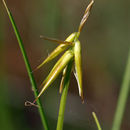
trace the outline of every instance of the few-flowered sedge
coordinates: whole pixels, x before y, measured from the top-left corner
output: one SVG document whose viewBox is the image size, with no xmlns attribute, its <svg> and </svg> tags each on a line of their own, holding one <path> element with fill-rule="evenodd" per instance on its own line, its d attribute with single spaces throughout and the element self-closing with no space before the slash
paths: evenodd
<svg viewBox="0 0 130 130">
<path fill-rule="evenodd" d="M 82 81 L 82 77 L 81 60 L 81 45 L 79 40 L 78 39 L 84 25 L 87 20 L 90 13 L 91 8 L 94 2 L 94 0 L 92 0 L 88 6 L 87 7 L 84 14 L 79 26 L 78 31 L 79 32 L 75 32 L 68 36 L 65 41 L 63 41 L 55 39 L 49 38 L 43 36 L 39 36 L 42 38 L 46 40 L 48 40 L 52 42 L 57 42 L 55 43 L 61 44 L 54 50 L 53 50 L 51 54 L 33 71 L 35 71 L 40 68 L 45 64 L 52 60 L 56 57 L 61 53 L 66 50 L 66 51 L 57 62 L 54 66 L 49 74 L 46 78 L 42 83 L 40 87 L 41 88 L 42 86 L 42 88 L 39 94 L 36 99 L 35 99 L 33 103 L 35 103 L 37 100 L 43 93 L 52 83 L 58 76 L 62 71 L 62 77 L 59 92 L 61 93 L 64 86 L 64 78 L 66 74 L 68 64 L 73 61 L 73 65 L 72 70 L 76 78 L 78 85 L 79 95 L 83 102 L 83 94 Z"/>
</svg>

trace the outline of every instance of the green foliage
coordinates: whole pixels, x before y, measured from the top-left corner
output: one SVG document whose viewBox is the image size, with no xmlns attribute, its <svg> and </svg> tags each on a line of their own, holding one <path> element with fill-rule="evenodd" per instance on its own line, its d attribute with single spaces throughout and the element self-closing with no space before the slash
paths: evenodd
<svg viewBox="0 0 130 130">
<path fill-rule="evenodd" d="M 120 92 L 118 99 L 118 101 L 116 110 L 114 119 L 113 123 L 112 130 L 119 130 L 121 125 L 121 122 L 123 118 L 123 116 L 125 109 L 126 104 L 129 93 L 130 87 L 130 49 L 128 55 L 128 60 L 126 65 L 126 69 L 124 75 L 122 84 Z"/>
</svg>

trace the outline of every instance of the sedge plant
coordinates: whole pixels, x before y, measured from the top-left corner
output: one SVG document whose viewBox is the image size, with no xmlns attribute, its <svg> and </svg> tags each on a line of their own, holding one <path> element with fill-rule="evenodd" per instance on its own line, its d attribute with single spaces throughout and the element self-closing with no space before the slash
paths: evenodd
<svg viewBox="0 0 130 130">
<path fill-rule="evenodd" d="M 40 68 L 45 64 L 57 57 L 57 56 L 63 52 L 65 52 L 64 53 L 54 66 L 47 77 L 46 78 L 42 83 L 40 87 L 41 91 L 38 93 L 36 84 L 28 58 L 20 35 L 16 25 L 13 17 L 4 0 L 2 0 L 10 20 L 20 47 L 27 70 L 32 86 L 32 87 L 34 91 L 35 99 L 33 103 L 29 102 L 25 102 L 28 103 L 25 105 L 33 105 L 37 102 L 39 112 L 40 114 L 42 123 L 45 130 L 49 130 L 47 123 L 42 105 L 39 97 L 43 94 L 48 87 L 53 83 L 60 73 L 62 73 L 62 75 L 60 87 L 59 92 L 62 93 L 61 98 L 59 110 L 59 112 L 57 124 L 57 130 L 62 130 L 63 128 L 64 114 L 67 96 L 70 79 L 71 72 L 73 72 L 76 78 L 78 85 L 79 95 L 83 102 L 83 97 L 82 78 L 81 57 L 81 45 L 79 40 L 78 39 L 84 25 L 87 20 L 90 13 L 91 8 L 94 2 L 94 0 L 92 0 L 86 9 L 82 19 L 79 26 L 78 31 L 73 33 L 67 37 L 65 41 L 50 38 L 42 36 L 40 37 L 42 38 L 59 44 L 59 46 L 35 69 L 33 70 L 35 71 Z M 128 61 L 122 87 L 119 98 L 117 108 L 114 119 L 112 130 L 116 130 L 120 129 L 121 122 L 123 115 L 125 107 L 127 97 L 128 97 L 130 78 L 129 80 L 130 74 L 130 54 L 129 52 Z M 98 130 L 102 129 L 97 118 L 96 114 L 93 112 L 92 114 L 97 126 Z"/>
<path fill-rule="evenodd" d="M 59 91 L 60 91 L 61 94 L 63 87 L 64 89 L 64 84 L 65 78 L 68 72 L 67 69 L 68 64 L 72 61 L 72 65 L 71 69 L 73 72 L 76 78 L 78 85 L 79 95 L 83 101 L 83 95 L 82 80 L 82 76 L 81 59 L 81 45 L 79 40 L 78 39 L 82 30 L 82 29 L 84 25 L 87 20 L 90 13 L 91 8 L 94 2 L 93 0 L 92 0 L 88 6 L 87 7 L 84 14 L 79 26 L 78 31 L 73 33 L 67 37 L 65 41 L 60 40 L 46 37 L 43 36 L 39 36 L 42 38 L 46 40 L 47 40 L 61 44 L 55 49 L 54 49 L 46 59 L 38 66 L 34 70 L 35 72 L 38 68 L 39 69 L 45 64 L 57 57 L 57 56 L 63 52 L 65 53 L 61 56 L 61 57 L 56 63 L 52 69 L 49 74 L 46 78 L 42 83 L 40 87 L 41 88 L 42 88 L 37 97 L 34 101 L 33 103 L 35 103 L 44 92 L 54 81 L 59 75 L 61 73 L 62 73 L 62 77 Z"/>
<path fill-rule="evenodd" d="M 41 90 L 38 95 L 36 99 L 33 101 L 33 105 L 45 91 L 54 81 L 59 75 L 61 73 L 62 73 L 62 77 L 60 87 L 59 92 L 62 93 L 59 110 L 59 114 L 57 124 L 57 130 L 62 130 L 63 128 L 64 114 L 67 96 L 68 89 L 70 80 L 70 76 L 71 72 L 73 72 L 76 78 L 78 85 L 79 95 L 81 98 L 83 103 L 83 92 L 82 81 L 82 77 L 81 58 L 81 45 L 79 40 L 78 39 L 82 30 L 82 29 L 90 14 L 90 11 L 94 2 L 93 0 L 92 0 L 88 6 L 87 7 L 84 14 L 79 26 L 78 31 L 73 33 L 67 37 L 65 41 L 63 41 L 46 37 L 42 36 L 40 37 L 46 40 L 60 44 L 57 48 L 53 50 L 47 58 L 38 66 L 34 70 L 35 72 L 38 68 L 39 69 L 45 64 L 57 57 L 57 56 L 63 52 L 65 52 L 64 53 L 54 66 L 47 77 L 45 79 L 40 86 Z"/>
<path fill-rule="evenodd" d="M 63 128 L 64 114 L 67 95 L 70 79 L 71 72 L 73 72 L 76 78 L 78 85 L 79 95 L 81 98 L 83 103 L 83 96 L 82 77 L 81 58 L 81 44 L 79 40 L 78 40 L 83 27 L 88 18 L 89 14 L 90 16 L 90 11 L 94 2 L 94 0 L 92 0 L 88 6 L 87 7 L 84 14 L 79 26 L 78 31 L 73 33 L 67 37 L 65 41 L 49 38 L 42 36 L 40 37 L 46 40 L 47 40 L 58 43 L 59 45 L 39 66 L 35 69 L 34 70 L 35 72 L 38 68 L 39 69 L 45 64 L 57 57 L 57 56 L 63 52 L 65 52 L 64 53 L 54 66 L 47 77 L 46 78 L 42 83 L 40 87 L 42 89 L 41 90 L 38 94 L 37 90 L 35 80 L 33 76 L 32 70 L 29 63 L 23 44 L 19 33 L 14 20 L 11 13 L 8 8 L 4 0 L 3 1 L 4 4 L 10 20 L 11 22 L 16 36 L 21 50 L 28 73 L 34 91 L 35 99 L 30 105 L 32 105 L 36 103 L 38 104 L 38 108 L 40 113 L 43 125 L 45 129 L 46 130 L 48 129 L 47 122 L 46 122 L 42 106 L 39 98 L 45 91 L 55 80 L 59 75 L 61 73 L 62 73 L 62 77 L 60 87 L 59 92 L 62 93 L 59 111 L 59 114 L 57 124 L 57 130 L 62 130 Z M 28 104 L 29 106 L 29 102 L 27 102 Z"/>
</svg>

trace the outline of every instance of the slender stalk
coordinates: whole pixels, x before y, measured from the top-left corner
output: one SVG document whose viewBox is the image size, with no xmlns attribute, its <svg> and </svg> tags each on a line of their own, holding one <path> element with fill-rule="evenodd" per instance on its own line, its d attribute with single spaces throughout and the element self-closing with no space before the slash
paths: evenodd
<svg viewBox="0 0 130 130">
<path fill-rule="evenodd" d="M 21 50 L 23 57 L 26 67 L 30 81 L 31 81 L 32 87 L 33 88 L 35 97 L 39 96 L 38 95 L 38 93 L 35 80 L 34 79 L 34 75 L 33 77 L 31 66 L 30 66 L 28 58 L 25 50 L 24 47 L 23 43 L 18 30 L 12 15 L 7 6 L 4 0 L 3 1 L 3 3 L 5 7 L 7 12 L 13 28 L 17 39 L 18 41 L 19 46 Z M 38 98 L 37 103 L 39 107 L 38 107 L 41 118 L 42 123 L 45 130 L 48 130 L 48 126 L 46 121 L 45 116 L 42 105 L 40 99 L 39 100 Z"/>
<path fill-rule="evenodd" d="M 128 96 L 129 92 L 130 80 L 130 51 L 129 49 L 128 59 L 125 72 L 123 81 L 120 92 L 119 96 L 116 110 L 114 119 L 113 123 L 112 130 L 119 130 L 121 125 L 121 123 L 125 109 L 126 103 Z"/>
<path fill-rule="evenodd" d="M 57 124 L 57 130 L 62 130 L 63 128 L 64 116 L 65 108 L 67 97 L 68 89 L 70 80 L 70 76 L 72 68 L 72 61 L 68 64 L 67 68 L 66 73 L 64 80 L 64 85 L 63 92 L 62 92 L 60 104 L 59 111 L 58 119 Z"/>
<path fill-rule="evenodd" d="M 102 130 L 102 129 L 99 122 L 95 112 L 92 112 L 93 117 L 97 126 L 98 130 Z"/>
</svg>

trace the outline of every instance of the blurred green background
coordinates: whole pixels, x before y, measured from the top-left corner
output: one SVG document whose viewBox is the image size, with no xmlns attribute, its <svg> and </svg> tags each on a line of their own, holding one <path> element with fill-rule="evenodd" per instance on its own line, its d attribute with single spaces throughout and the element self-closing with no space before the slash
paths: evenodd
<svg viewBox="0 0 130 130">
<path fill-rule="evenodd" d="M 73 75 L 71 77 L 71 82 L 67 100 L 64 124 L 64 130 L 97 130 L 96 125 L 91 114 L 92 110 L 96 112 L 102 126 L 104 130 L 110 130 L 112 124 L 117 101 L 127 59 L 128 51 L 130 44 L 129 33 L 130 35 L 130 17 L 127 16 L 130 11 L 130 0 L 95 0 L 95 3 L 91 12 L 91 14 L 81 34 L 80 39 L 82 46 L 82 58 L 83 80 L 85 102 L 83 105 L 78 94 L 78 89 L 76 81 Z M 86 0 L 32 0 L 24 0 L 20 1 L 14 0 L 5 0 L 13 15 L 21 35 L 32 68 L 34 68 L 42 62 L 57 45 L 40 39 L 40 35 L 42 35 L 63 40 L 71 33 L 77 30 L 85 9 L 90 1 Z M 34 99 L 33 93 L 20 50 L 11 25 L 6 12 L 2 3 L 0 0 L 0 130 L 41 130 L 42 126 L 39 114 L 36 107 L 25 107 L 24 104 L 26 100 L 33 101 Z M 61 76 L 60 76 L 41 97 L 44 108 L 50 129 L 55 130 L 56 126 L 60 96 L 58 92 Z M 53 66 L 56 60 L 54 60 L 41 69 L 34 73 L 38 86 L 39 86 Z M 121 130 L 130 130 L 130 98 L 129 96 L 121 127 Z"/>
</svg>

